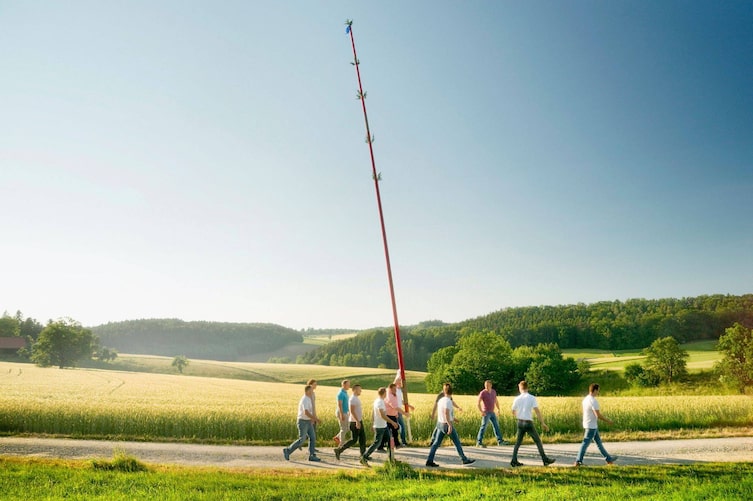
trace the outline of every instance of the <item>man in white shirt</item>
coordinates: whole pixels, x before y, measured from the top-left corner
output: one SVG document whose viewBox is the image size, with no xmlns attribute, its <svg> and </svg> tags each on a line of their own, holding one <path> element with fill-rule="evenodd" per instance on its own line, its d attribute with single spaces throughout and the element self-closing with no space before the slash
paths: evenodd
<svg viewBox="0 0 753 501">
<path fill-rule="evenodd" d="M 600 411 L 600 407 L 596 398 L 599 394 L 600 390 L 600 385 L 596 383 L 592 383 L 589 388 L 589 393 L 582 402 L 584 435 L 583 441 L 574 465 L 581 466 L 587 449 L 592 441 L 595 442 L 600 452 L 604 457 L 607 463 L 611 465 L 617 460 L 617 456 L 611 456 L 605 449 L 600 438 L 598 427 L 598 419 L 602 420 L 613 425 L 613 421 L 604 416 Z"/>
<path fill-rule="evenodd" d="M 385 437 L 389 433 L 388 429 L 388 425 L 396 429 L 398 428 L 398 423 L 386 415 L 386 405 L 384 399 L 388 390 L 384 387 L 378 388 L 378 395 L 373 404 L 373 427 L 375 430 L 375 440 L 368 449 L 361 457 L 360 462 L 365 466 L 369 466 L 368 461 L 371 455 L 382 442 Z"/>
<path fill-rule="evenodd" d="M 517 438 L 513 450 L 511 464 L 512 467 L 524 466 L 517 459 L 518 450 L 526 433 L 530 435 L 537 447 L 545 467 L 555 462 L 555 458 L 550 458 L 545 454 L 541 440 L 533 423 L 533 412 L 535 412 L 543 430 L 548 432 L 549 428 L 544 421 L 543 416 L 538 406 L 536 397 L 532 395 L 528 392 L 528 383 L 522 380 L 518 385 L 520 395 L 514 399 L 512 406 L 512 412 L 513 416 L 517 421 Z"/>
<path fill-rule="evenodd" d="M 359 397 L 362 391 L 361 384 L 356 384 L 352 386 L 352 394 L 349 400 L 349 425 L 352 435 L 351 439 L 339 447 L 334 449 L 335 456 L 339 460 L 342 452 L 358 442 L 360 450 L 360 456 L 364 456 L 366 439 L 362 418 L 362 404 Z"/>
<path fill-rule="evenodd" d="M 472 464 L 476 461 L 465 456 L 455 427 L 453 425 L 458 421 L 454 418 L 452 395 L 452 386 L 448 382 L 444 386 L 444 392 L 445 396 L 438 400 L 437 405 L 437 412 L 436 439 L 432 442 L 428 458 L 425 466 L 434 467 L 440 466 L 434 460 L 436 452 L 446 435 L 449 435 L 464 465 Z"/>
<path fill-rule="evenodd" d="M 300 399 L 298 407 L 297 424 L 299 432 L 299 438 L 288 447 L 283 449 L 283 454 L 285 459 L 289 461 L 291 453 L 301 447 L 307 437 L 309 441 L 309 461 L 320 462 L 320 458 L 316 456 L 315 444 L 316 436 L 314 426 L 319 421 L 314 412 L 312 399 L 313 389 L 312 385 L 306 385 L 304 392 L 304 396 Z"/>
</svg>

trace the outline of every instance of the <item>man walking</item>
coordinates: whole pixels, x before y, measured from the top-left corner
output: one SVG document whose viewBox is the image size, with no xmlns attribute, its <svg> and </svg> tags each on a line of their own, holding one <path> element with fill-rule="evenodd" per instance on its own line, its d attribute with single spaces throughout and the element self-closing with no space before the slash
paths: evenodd
<svg viewBox="0 0 753 501">
<path fill-rule="evenodd" d="M 343 380 L 341 384 L 341 388 L 336 397 L 337 408 L 336 411 L 336 415 L 339 425 L 339 433 L 333 437 L 337 447 L 345 443 L 345 439 L 349 426 L 349 398 L 347 392 L 350 388 L 350 380 Z"/>
<path fill-rule="evenodd" d="M 444 395 L 437 403 L 437 413 L 436 438 L 431 445 L 429 455 L 426 462 L 426 466 L 431 467 L 438 467 L 439 465 L 434 462 L 435 455 L 445 436 L 449 435 L 464 465 L 473 464 L 475 460 L 467 458 L 464 454 L 457 432 L 453 424 L 458 421 L 454 418 L 452 395 L 452 386 L 447 382 L 444 387 Z"/>
<path fill-rule="evenodd" d="M 543 430 L 548 431 L 549 429 L 538 406 L 536 397 L 528 393 L 528 385 L 526 381 L 521 381 L 518 385 L 520 395 L 514 399 L 512 406 L 512 412 L 513 416 L 517 421 L 517 436 L 512 455 L 511 466 L 514 467 L 524 466 L 517 459 L 518 450 L 526 433 L 530 435 L 537 447 L 545 467 L 555 462 L 555 458 L 550 458 L 545 454 L 541 440 L 533 423 L 532 411 L 536 413 L 537 417 L 541 424 Z"/>
<path fill-rule="evenodd" d="M 313 389 L 311 385 L 306 385 L 304 392 L 304 396 L 300 399 L 298 407 L 297 424 L 299 434 L 299 438 L 288 447 L 283 449 L 283 453 L 285 460 L 289 460 L 291 453 L 301 447 L 307 437 L 309 441 L 309 461 L 320 462 L 320 458 L 316 456 L 316 452 L 315 445 L 316 437 L 314 425 L 319 422 L 313 410 L 313 405 L 311 397 L 313 393 Z"/>
<path fill-rule="evenodd" d="M 581 466 L 587 449 L 592 441 L 595 442 L 600 452 L 605 459 L 607 464 L 612 464 L 618 459 L 617 456 L 611 456 L 605 449 L 600 438 L 598 427 L 598 420 L 602 420 L 613 425 L 613 421 L 609 419 L 600 412 L 600 408 L 597 400 L 600 390 L 600 385 L 596 383 L 592 383 L 589 387 L 589 393 L 582 402 L 584 435 L 583 441 L 577 457 L 574 466 Z"/>
<path fill-rule="evenodd" d="M 497 415 L 500 409 L 496 392 L 492 387 L 492 381 L 487 379 L 484 383 L 484 389 L 478 394 L 477 406 L 482 416 L 481 425 L 477 436 L 476 443 L 477 447 L 486 447 L 483 443 L 483 439 L 487 426 L 491 421 L 498 445 L 502 445 L 506 444 L 501 435 Z"/>
<path fill-rule="evenodd" d="M 386 406 L 384 400 L 388 390 L 384 387 L 378 388 L 378 395 L 373 404 L 373 427 L 375 431 L 375 437 L 374 441 L 365 453 L 361 457 L 360 462 L 365 466 L 369 466 L 367 461 L 371 459 L 371 455 L 382 442 L 385 436 L 388 436 L 388 425 L 397 428 L 398 426 L 397 422 L 388 417 L 386 413 Z"/>
<path fill-rule="evenodd" d="M 395 380 L 396 388 L 396 392 L 398 404 L 398 408 L 406 410 L 406 412 L 398 414 L 398 422 L 400 429 L 400 442 L 403 447 L 408 446 L 407 437 L 406 422 L 403 416 L 410 417 L 410 411 L 415 409 L 413 406 L 404 401 L 403 389 L 403 379 L 398 375 Z"/>
<path fill-rule="evenodd" d="M 360 457 L 364 455 L 366 448 L 366 437 L 362 419 L 362 405 L 360 400 L 360 396 L 362 389 L 360 384 L 356 384 L 352 386 L 352 394 L 349 400 L 349 425 L 352 435 L 352 439 L 333 450 L 338 461 L 342 452 L 358 442 L 360 450 Z"/>
</svg>

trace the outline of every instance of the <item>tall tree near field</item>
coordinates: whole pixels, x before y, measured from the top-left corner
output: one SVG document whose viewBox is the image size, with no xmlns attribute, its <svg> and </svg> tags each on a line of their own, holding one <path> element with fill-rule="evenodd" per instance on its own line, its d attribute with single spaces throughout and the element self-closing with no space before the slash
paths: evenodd
<svg viewBox="0 0 753 501">
<path fill-rule="evenodd" d="M 645 367 L 659 378 L 661 382 L 671 383 L 682 379 L 687 375 L 686 360 L 689 356 L 687 352 L 681 348 L 678 342 L 675 338 L 667 336 L 656 340 L 643 352 L 647 355 L 645 363 Z"/>
<path fill-rule="evenodd" d="M 76 321 L 69 319 L 63 319 L 49 323 L 41 332 L 37 340 L 32 347 L 32 361 L 43 367 L 54 366 L 61 368 L 75 366 L 76 362 L 82 359 L 90 359 L 97 346 L 97 339 L 89 329 L 84 328 Z"/>
<path fill-rule="evenodd" d="M 746 388 L 753 388 L 753 329 L 749 329 L 737 322 L 731 327 L 719 338 L 718 349 L 723 355 L 723 359 L 716 365 L 720 373 L 723 381 L 727 381 L 735 385 L 742 394 Z"/>
<path fill-rule="evenodd" d="M 177 369 L 181 374 L 183 373 L 183 369 L 189 364 L 189 360 L 183 355 L 181 355 L 174 357 L 174 358 L 171 365 Z"/>
</svg>

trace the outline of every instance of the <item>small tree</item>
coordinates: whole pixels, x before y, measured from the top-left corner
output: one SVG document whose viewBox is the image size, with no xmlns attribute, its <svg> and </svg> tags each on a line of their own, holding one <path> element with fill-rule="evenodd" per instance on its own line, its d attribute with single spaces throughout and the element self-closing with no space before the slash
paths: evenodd
<svg viewBox="0 0 753 501">
<path fill-rule="evenodd" d="M 183 373 L 183 369 L 189 364 L 189 360 L 183 355 L 175 356 L 172 362 L 172 366 L 176 368 L 181 374 Z"/>
<path fill-rule="evenodd" d="M 50 323 L 40 332 L 37 342 L 33 344 L 31 360 L 38 365 L 45 367 L 54 365 L 61 368 L 74 366 L 79 359 L 90 359 L 97 344 L 97 339 L 89 329 L 85 329 L 77 322 L 71 319 L 63 319 Z"/>
<path fill-rule="evenodd" d="M 655 374 L 661 382 L 671 383 L 682 379 L 687 375 L 686 360 L 689 356 L 687 352 L 681 348 L 676 339 L 672 337 L 664 337 L 654 341 L 644 352 L 647 356 L 644 367 L 647 370 Z"/>
<path fill-rule="evenodd" d="M 723 357 L 716 367 L 720 374 L 722 380 L 730 382 L 742 393 L 753 385 L 753 329 L 748 329 L 736 322 L 732 327 L 726 329 L 724 334 L 719 339 L 718 348 Z"/>
</svg>

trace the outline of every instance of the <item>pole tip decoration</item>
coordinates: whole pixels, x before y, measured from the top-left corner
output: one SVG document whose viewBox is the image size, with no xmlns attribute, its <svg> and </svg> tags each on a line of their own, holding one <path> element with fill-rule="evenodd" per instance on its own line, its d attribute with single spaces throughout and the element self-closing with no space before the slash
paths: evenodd
<svg viewBox="0 0 753 501">
<path fill-rule="evenodd" d="M 353 22 L 351 19 L 347 19 L 345 22 L 346 28 L 345 33 L 348 34 L 351 32 L 351 27 Z"/>
</svg>

